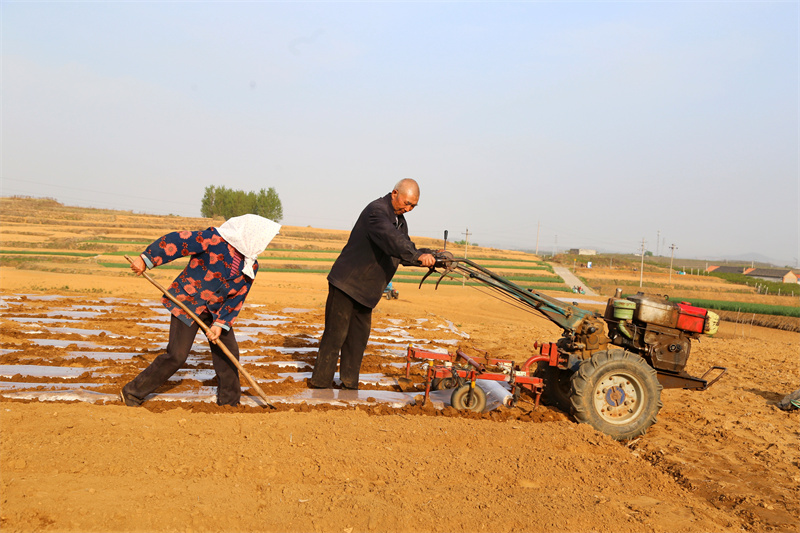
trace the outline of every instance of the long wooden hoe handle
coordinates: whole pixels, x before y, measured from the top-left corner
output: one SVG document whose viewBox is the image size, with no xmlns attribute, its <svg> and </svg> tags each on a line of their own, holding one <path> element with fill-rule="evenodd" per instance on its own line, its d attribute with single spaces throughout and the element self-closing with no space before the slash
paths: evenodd
<svg viewBox="0 0 800 533">
<path fill-rule="evenodd" d="M 245 377 L 250 385 L 256 392 L 261 399 L 271 408 L 275 408 L 268 400 L 267 396 L 264 392 L 252 377 L 243 367 L 240 362 L 236 359 L 226 346 L 217 340 L 213 341 Z M 145 271 L 141 274 L 165 295 L 166 297 L 178 306 L 194 320 L 207 335 L 210 331 L 210 328 L 193 312 L 184 304 L 178 300 L 159 283 L 155 280 Z M 125 259 L 133 265 L 133 260 L 128 256 L 124 255 Z"/>
</svg>

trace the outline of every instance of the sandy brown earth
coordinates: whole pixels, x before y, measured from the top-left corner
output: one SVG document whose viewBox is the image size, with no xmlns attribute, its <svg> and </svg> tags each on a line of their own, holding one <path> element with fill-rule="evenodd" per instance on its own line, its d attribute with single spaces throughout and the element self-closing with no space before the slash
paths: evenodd
<svg viewBox="0 0 800 533">
<path fill-rule="evenodd" d="M 274 411 L 259 407 L 219 408 L 207 402 L 158 399 L 213 388 L 213 380 L 180 379 L 163 388 L 141 408 L 126 408 L 110 396 L 163 349 L 166 332 L 152 325 L 167 321 L 157 310 L 157 292 L 144 280 L 131 277 L 49 273 L 0 268 L 2 365 L 45 365 L 77 369 L 75 378 L 37 378 L 20 375 L 2 379 L 13 392 L 20 383 L 82 383 L 83 390 L 96 391 L 98 401 L 36 401 L 0 396 L 0 530 L 5 531 L 418 531 L 797 531 L 800 522 L 798 414 L 779 411 L 774 403 L 799 386 L 798 334 L 756 327 L 743 334 L 724 322 L 719 335 L 695 343 L 687 371 L 698 376 L 713 364 L 728 367 L 728 374 L 706 392 L 666 390 L 657 424 L 635 442 L 619 443 L 551 407 L 533 405 L 527 397 L 518 406 L 480 415 L 418 405 L 394 408 L 374 402 L 340 407 L 279 404 Z M 370 346 L 364 371 L 396 377 L 408 337 L 421 347 L 478 349 L 522 361 L 533 352 L 533 341 L 554 341 L 560 333 L 553 324 L 468 288 L 402 285 L 399 300 L 381 301 L 374 315 L 374 337 L 395 337 Z M 252 359 L 245 366 L 264 386 L 266 394 L 292 396 L 305 390 L 302 381 L 278 376 L 277 360 L 312 361 L 326 293 L 324 274 L 261 274 L 237 325 L 253 338 L 240 344 Z M 67 357 L 67 351 L 139 352 L 113 360 Z M 262 315 L 291 318 L 278 326 L 256 324 Z M 98 316 L 73 317 L 78 306 L 102 308 Z M 76 344 L 60 348 L 30 341 L 44 337 Z M 196 353 L 195 371 L 211 369 L 202 351 Z M 392 385 L 363 385 L 366 390 L 392 392 Z M 312 348 L 288 354 L 272 348 Z M 176 273 L 155 271 L 162 283 Z M 80 342 L 92 342 L 104 348 L 81 347 Z M 54 330 L 47 327 L 106 332 Z"/>
</svg>

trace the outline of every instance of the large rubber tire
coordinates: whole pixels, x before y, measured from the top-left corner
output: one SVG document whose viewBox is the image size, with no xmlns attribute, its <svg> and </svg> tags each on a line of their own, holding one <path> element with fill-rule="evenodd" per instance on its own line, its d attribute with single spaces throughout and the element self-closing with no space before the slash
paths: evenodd
<svg viewBox="0 0 800 533">
<path fill-rule="evenodd" d="M 653 424 L 662 405 L 660 397 L 662 387 L 657 378 L 656 372 L 641 356 L 622 350 L 595 353 L 592 357 L 582 363 L 572 379 L 571 395 L 572 414 L 578 422 L 586 423 L 617 440 L 627 440 L 642 435 Z"/>
<path fill-rule="evenodd" d="M 450 377 L 446 377 L 444 378 L 434 378 L 431 382 L 431 390 L 444 390 L 453 388 L 457 385 L 457 381 Z"/>
<path fill-rule="evenodd" d="M 543 399 L 544 403 L 554 406 L 567 413 L 570 413 L 572 408 L 571 401 L 571 379 L 575 373 L 570 370 L 564 370 L 547 365 L 541 368 L 541 375 L 544 382 Z"/>
<path fill-rule="evenodd" d="M 455 388 L 451 397 L 451 406 L 459 410 L 467 409 L 479 413 L 485 409 L 487 401 L 486 394 L 483 389 L 476 385 L 473 390 L 469 403 L 467 403 L 470 389 L 470 385 L 468 384 Z"/>
</svg>

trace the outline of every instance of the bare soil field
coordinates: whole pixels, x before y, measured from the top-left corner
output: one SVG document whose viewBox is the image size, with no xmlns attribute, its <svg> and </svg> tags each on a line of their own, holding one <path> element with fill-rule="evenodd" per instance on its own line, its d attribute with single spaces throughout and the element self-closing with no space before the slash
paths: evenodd
<svg viewBox="0 0 800 533">
<path fill-rule="evenodd" d="M 714 364 L 728 367 L 727 375 L 703 393 L 665 389 L 657 424 L 633 442 L 616 442 L 564 413 L 524 396 L 518 405 L 484 413 L 463 413 L 403 396 L 394 380 L 402 374 L 408 344 L 434 350 L 479 350 L 522 362 L 533 353 L 535 341 L 556 341 L 560 329 L 546 320 L 494 299 L 473 287 L 400 284 L 400 299 L 380 302 L 373 316 L 373 334 L 367 351 L 361 389 L 353 398 L 334 392 L 335 401 L 315 397 L 305 386 L 323 325 L 325 274 L 261 272 L 235 326 L 245 367 L 273 399 L 276 410 L 245 402 L 241 407 L 217 407 L 213 402 L 215 383 L 205 340 L 200 335 L 186 367 L 139 408 L 126 407 L 115 398 L 120 387 L 144 368 L 165 347 L 168 320 L 154 287 L 122 270 L 97 265 L 72 270 L 68 262 L 57 271 L 0 266 L 0 528 L 2 531 L 541 531 L 592 532 L 797 531 L 800 524 L 799 411 L 785 413 L 774 406 L 786 394 L 800 387 L 798 333 L 754 327 L 745 334 L 724 322 L 718 335 L 694 343 L 687 371 L 698 376 Z M 113 230 L 143 243 L 171 230 L 211 226 L 203 219 L 138 217 L 138 224 L 155 226 L 138 235 L 128 225 Z M 303 228 L 295 243 L 313 250 L 341 246 L 344 239 L 336 232 L 320 232 L 321 246 L 314 248 L 314 228 Z M 40 249 L 54 242 L 51 230 L 85 240 L 87 228 L 39 224 Z M 154 270 L 155 279 L 168 284 L 178 271 Z M 9 224 L 2 224 L 3 248 L 10 248 Z M 422 381 L 422 368 L 415 367 L 414 381 Z"/>
</svg>

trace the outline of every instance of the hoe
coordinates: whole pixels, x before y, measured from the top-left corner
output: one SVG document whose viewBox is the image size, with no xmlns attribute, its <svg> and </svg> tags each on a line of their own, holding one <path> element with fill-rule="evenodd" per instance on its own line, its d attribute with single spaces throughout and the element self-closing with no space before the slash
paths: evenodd
<svg viewBox="0 0 800 533">
<path fill-rule="evenodd" d="M 512 403 L 518 401 L 522 389 L 533 395 L 537 404 L 541 396 L 573 415 L 578 422 L 586 423 L 617 440 L 628 440 L 643 434 L 653 424 L 662 405 L 660 397 L 662 388 L 680 388 L 698 391 L 705 390 L 721 378 L 727 368 L 714 366 L 699 378 L 691 376 L 683 371 L 691 351 L 691 339 L 699 339 L 701 334 L 713 335 L 718 330 L 719 316 L 705 309 L 640 293 L 623 299 L 621 289 L 608 301 L 603 315 L 519 286 L 468 259 L 456 259 L 448 250 L 436 253 L 437 262 L 422 279 L 420 286 L 432 272 L 441 272 L 436 289 L 443 278 L 455 273 L 488 286 L 493 295 L 527 311 L 544 316 L 563 330 L 561 338 L 555 342 L 533 345 L 540 351 L 518 366 L 509 360 L 468 356 L 459 350 L 454 356 L 429 352 L 409 347 L 406 375 L 408 379 L 411 359 L 438 360 L 440 364 L 429 364 L 426 381 L 426 400 L 431 389 L 453 388 L 452 403 L 454 407 L 482 411 L 486 403 L 485 394 L 474 382 L 478 379 L 508 382 L 512 390 Z M 716 374 L 710 381 L 706 379 L 709 374 Z"/>
</svg>

